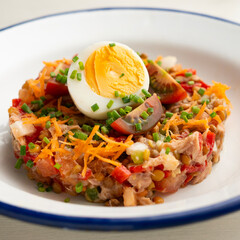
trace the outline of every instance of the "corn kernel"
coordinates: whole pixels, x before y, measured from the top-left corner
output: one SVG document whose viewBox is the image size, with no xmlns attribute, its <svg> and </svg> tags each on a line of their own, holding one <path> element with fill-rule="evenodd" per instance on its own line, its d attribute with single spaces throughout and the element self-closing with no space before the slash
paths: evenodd
<svg viewBox="0 0 240 240">
<path fill-rule="evenodd" d="M 224 121 L 226 118 L 226 111 L 222 110 L 224 111 L 217 111 L 217 113 L 222 121 Z"/>
<path fill-rule="evenodd" d="M 72 173 L 78 173 L 82 171 L 82 169 L 81 165 L 77 165 L 73 168 Z"/>
<path fill-rule="evenodd" d="M 101 173 L 98 173 L 94 174 L 94 177 L 99 181 L 103 181 L 104 177 L 105 176 Z"/>
<path fill-rule="evenodd" d="M 181 160 L 184 165 L 189 165 L 191 160 L 189 156 L 185 154 L 182 154 L 181 156 Z"/>
<path fill-rule="evenodd" d="M 158 196 L 157 196 L 153 198 L 153 200 L 156 204 L 160 204 L 164 203 L 164 199 Z"/>
<path fill-rule="evenodd" d="M 29 148 L 29 152 L 32 153 L 36 153 L 41 151 L 41 147 L 39 145 L 35 144 L 35 147 L 33 149 Z"/>
<path fill-rule="evenodd" d="M 148 190 L 154 189 L 155 187 L 155 186 L 154 182 L 150 182 L 152 183 L 148 186 Z"/>
<path fill-rule="evenodd" d="M 139 198 L 140 197 L 145 197 L 148 193 L 148 191 L 146 190 L 143 191 L 137 194 Z"/>
<path fill-rule="evenodd" d="M 159 170 L 154 170 L 153 173 L 152 180 L 157 181 L 161 181 L 164 177 L 165 175 L 163 171 Z"/>
<path fill-rule="evenodd" d="M 53 191 L 56 193 L 61 193 L 62 191 L 62 187 L 58 182 L 54 182 L 52 185 Z"/>
<path fill-rule="evenodd" d="M 150 156 L 150 150 L 148 149 L 147 148 L 144 152 L 143 157 L 144 161 L 148 161 Z"/>
</svg>

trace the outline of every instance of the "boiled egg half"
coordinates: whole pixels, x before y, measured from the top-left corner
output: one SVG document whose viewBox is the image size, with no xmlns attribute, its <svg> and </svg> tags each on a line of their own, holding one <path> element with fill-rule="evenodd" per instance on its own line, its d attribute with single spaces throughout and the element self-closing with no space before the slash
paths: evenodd
<svg viewBox="0 0 240 240">
<path fill-rule="evenodd" d="M 124 96 L 128 96 L 132 94 L 139 96 L 143 96 L 142 89 L 148 90 L 149 86 L 149 76 L 146 68 L 142 60 L 134 50 L 123 44 L 115 42 L 98 42 L 80 51 L 77 56 L 73 58 L 73 62 L 69 70 L 68 77 L 68 86 L 69 92 L 77 108 L 85 115 L 94 119 L 107 119 L 107 112 L 129 105 L 133 104 L 131 101 L 127 102 L 123 100 Z"/>
</svg>

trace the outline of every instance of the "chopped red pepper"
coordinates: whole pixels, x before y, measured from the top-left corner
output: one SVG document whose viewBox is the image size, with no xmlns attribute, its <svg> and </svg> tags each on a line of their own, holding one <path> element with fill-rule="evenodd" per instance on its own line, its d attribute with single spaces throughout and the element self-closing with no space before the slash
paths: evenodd
<svg viewBox="0 0 240 240">
<path fill-rule="evenodd" d="M 18 107 L 20 105 L 21 101 L 21 99 L 17 98 L 19 99 L 12 99 L 12 107 Z"/>
<path fill-rule="evenodd" d="M 119 183 L 123 184 L 122 183 L 128 179 L 131 174 L 131 172 L 124 166 L 122 165 L 117 167 L 112 171 L 111 176 L 112 174 L 112 178 L 113 176 Z"/>
<path fill-rule="evenodd" d="M 187 92 L 192 94 L 193 92 L 193 87 L 197 87 L 196 86 L 207 89 L 208 87 L 209 89 L 209 85 L 208 85 L 201 80 L 196 81 L 193 85 L 190 85 L 186 82 L 182 82 L 180 83 L 181 85 Z"/>
<path fill-rule="evenodd" d="M 210 131 L 208 131 L 206 139 L 206 144 L 209 149 L 209 152 L 207 156 L 208 156 L 212 153 L 215 141 L 215 133 L 214 133 Z"/>
<path fill-rule="evenodd" d="M 186 173 L 192 173 L 202 171 L 206 168 L 206 165 L 205 164 L 201 164 L 197 163 L 194 165 L 184 165 L 181 167 L 181 171 L 184 171 L 185 169 Z"/>
<path fill-rule="evenodd" d="M 137 166 L 131 166 L 129 169 L 131 173 L 137 173 L 144 172 L 147 170 L 141 166 L 143 165 L 139 165 Z"/>
<path fill-rule="evenodd" d="M 64 96 L 69 94 L 68 89 L 68 88 L 65 84 L 59 83 L 55 81 L 49 80 L 51 81 L 48 81 L 45 91 L 45 93 L 56 97 Z"/>
<path fill-rule="evenodd" d="M 38 126 L 35 126 L 36 131 L 31 135 L 30 136 L 26 136 L 26 138 L 27 144 L 31 142 L 35 143 L 37 141 L 41 131 L 42 131 L 42 127 Z"/>
<path fill-rule="evenodd" d="M 79 179 L 82 180 L 88 180 L 89 178 L 92 174 L 91 168 L 90 170 L 89 168 L 86 172 L 85 177 L 81 177 L 83 176 L 80 174 Z"/>
<path fill-rule="evenodd" d="M 120 137 L 116 137 L 115 140 L 117 142 L 123 142 L 128 138 L 125 136 L 118 136 Z"/>
</svg>

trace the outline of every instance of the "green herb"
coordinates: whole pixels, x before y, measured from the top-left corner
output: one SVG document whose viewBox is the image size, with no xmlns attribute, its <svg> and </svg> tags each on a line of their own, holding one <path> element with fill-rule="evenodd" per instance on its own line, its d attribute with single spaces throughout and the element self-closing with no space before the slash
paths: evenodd
<svg viewBox="0 0 240 240">
<path fill-rule="evenodd" d="M 110 126 L 115 120 L 112 118 L 110 118 L 106 120 L 106 124 Z"/>
<path fill-rule="evenodd" d="M 83 186 L 82 182 L 78 182 L 75 187 L 76 194 L 77 193 L 78 193 L 82 192 L 83 188 Z"/>
<path fill-rule="evenodd" d="M 126 74 L 123 73 L 118 77 L 121 78 Z"/>
<path fill-rule="evenodd" d="M 152 134 L 153 138 L 153 139 L 156 143 L 159 139 L 160 141 L 160 138 L 159 133 L 156 132 Z"/>
<path fill-rule="evenodd" d="M 49 114 L 50 118 L 52 118 L 56 117 L 55 112 L 53 112 Z"/>
<path fill-rule="evenodd" d="M 73 57 L 72 61 L 75 63 L 79 58 L 80 57 L 77 56 Z"/>
<path fill-rule="evenodd" d="M 50 74 L 50 78 L 51 76 L 52 78 L 56 76 L 55 72 L 51 72 Z"/>
<path fill-rule="evenodd" d="M 187 116 L 188 119 L 192 119 L 193 117 L 193 113 L 188 113 Z"/>
<path fill-rule="evenodd" d="M 122 108 L 120 108 L 119 111 L 120 115 L 122 116 L 126 115 L 126 113 L 124 109 Z"/>
<path fill-rule="evenodd" d="M 35 148 L 35 144 L 31 142 L 28 144 L 29 149 L 34 149 Z"/>
<path fill-rule="evenodd" d="M 114 92 L 115 97 L 119 97 L 119 92 L 117 91 Z"/>
<path fill-rule="evenodd" d="M 45 192 L 46 189 L 43 187 L 38 187 L 38 191 L 41 192 Z"/>
<path fill-rule="evenodd" d="M 115 120 L 121 117 L 117 111 L 115 110 L 112 111 L 113 117 Z"/>
<path fill-rule="evenodd" d="M 130 101 L 130 100 L 129 96 L 126 96 L 122 98 L 122 102 L 125 103 L 129 103 Z"/>
<path fill-rule="evenodd" d="M 149 113 L 153 113 L 154 111 L 154 109 L 150 107 L 148 107 L 147 112 Z"/>
<path fill-rule="evenodd" d="M 58 163 L 57 162 L 54 166 L 55 168 L 59 170 L 61 167 L 62 166 Z"/>
<path fill-rule="evenodd" d="M 144 110 L 141 114 L 141 117 L 146 120 L 149 116 L 149 114 L 145 111 Z"/>
<path fill-rule="evenodd" d="M 44 96 L 41 96 L 40 99 L 44 102 L 46 99 Z"/>
<path fill-rule="evenodd" d="M 107 107 L 109 110 L 112 106 L 114 102 L 113 100 L 110 100 L 107 105 Z"/>
<path fill-rule="evenodd" d="M 56 79 L 57 82 L 61 82 L 63 77 L 61 74 L 57 74 Z"/>
<path fill-rule="evenodd" d="M 109 118 L 113 118 L 113 116 L 112 112 L 107 112 L 107 117 Z"/>
<path fill-rule="evenodd" d="M 65 71 L 62 69 L 60 69 L 59 72 L 63 74 L 65 74 Z"/>
<path fill-rule="evenodd" d="M 142 124 L 140 123 L 136 123 L 135 125 L 136 131 L 141 131 L 142 129 Z"/>
<path fill-rule="evenodd" d="M 55 114 L 56 117 L 59 117 L 63 115 L 64 114 L 60 111 L 57 111 Z"/>
<path fill-rule="evenodd" d="M 167 122 L 168 120 L 169 119 L 165 118 L 162 123 L 164 126 Z"/>
<path fill-rule="evenodd" d="M 124 110 L 127 114 L 128 113 L 132 111 L 132 107 L 130 106 L 126 106 Z"/>
<path fill-rule="evenodd" d="M 188 85 L 194 85 L 194 81 L 188 81 Z"/>
<path fill-rule="evenodd" d="M 82 74 L 81 73 L 77 73 L 77 80 L 80 81 L 82 80 Z"/>
<path fill-rule="evenodd" d="M 198 95 L 199 93 L 202 97 L 204 95 L 205 91 L 203 88 L 201 88 L 198 90 Z"/>
<path fill-rule="evenodd" d="M 32 103 L 30 104 L 36 104 L 40 106 L 38 107 L 42 107 L 44 105 L 42 100 L 35 100 L 30 102 Z"/>
<path fill-rule="evenodd" d="M 50 142 L 48 138 L 46 137 L 44 137 L 43 140 L 46 144 L 49 144 Z"/>
<path fill-rule="evenodd" d="M 74 124 L 74 120 L 72 119 L 71 119 L 66 123 L 69 125 L 73 125 Z"/>
<path fill-rule="evenodd" d="M 75 78 L 77 74 L 77 70 L 73 70 L 70 76 L 71 79 L 75 79 Z"/>
<path fill-rule="evenodd" d="M 169 136 L 167 136 L 164 141 L 165 142 L 170 142 L 171 141 L 171 137 Z"/>
<path fill-rule="evenodd" d="M 66 68 L 64 74 L 67 75 L 68 75 L 69 69 L 70 68 Z"/>
<path fill-rule="evenodd" d="M 106 126 L 102 126 L 101 129 L 102 134 L 108 134 L 109 132 L 109 131 Z"/>
<path fill-rule="evenodd" d="M 26 154 L 26 145 L 21 145 L 20 148 L 20 156 L 25 156 Z"/>
<path fill-rule="evenodd" d="M 151 64 L 154 64 L 153 60 L 148 59 L 147 62 Z"/>
<path fill-rule="evenodd" d="M 162 62 L 161 61 L 157 61 L 157 63 L 160 67 L 162 64 Z"/>
<path fill-rule="evenodd" d="M 185 72 L 185 76 L 187 77 L 191 77 L 193 74 L 190 72 Z"/>
<path fill-rule="evenodd" d="M 179 111 L 183 111 L 184 109 L 181 105 L 179 108 Z"/>
<path fill-rule="evenodd" d="M 63 76 L 61 82 L 62 84 L 66 84 L 67 82 L 67 76 Z"/>
<path fill-rule="evenodd" d="M 26 164 L 27 167 L 32 168 L 34 165 L 33 161 L 29 160 L 28 161 Z"/>
<path fill-rule="evenodd" d="M 69 199 L 68 197 L 64 199 L 65 204 L 66 203 L 70 202 L 70 197 Z"/>
<path fill-rule="evenodd" d="M 218 114 L 216 112 L 212 112 L 210 115 L 211 118 L 213 118 Z"/>
<path fill-rule="evenodd" d="M 210 100 L 209 102 L 209 99 L 202 99 L 201 104 L 204 104 L 206 101 L 206 105 L 209 104 Z"/>
<path fill-rule="evenodd" d="M 194 114 L 198 114 L 200 110 L 200 108 L 196 106 L 194 106 L 192 107 L 192 111 Z"/>
<path fill-rule="evenodd" d="M 92 131 L 92 127 L 88 125 L 84 124 L 83 123 L 82 128 L 83 130 L 87 132 L 91 132 Z"/>
<path fill-rule="evenodd" d="M 84 70 L 84 65 L 82 61 L 79 61 L 79 64 L 78 62 L 80 70 Z"/>
<path fill-rule="evenodd" d="M 180 116 L 181 120 L 182 118 L 187 124 L 188 121 L 188 117 L 187 119 L 188 113 L 184 111 L 183 111 Z"/>
<path fill-rule="evenodd" d="M 98 110 L 99 108 L 98 104 L 96 102 L 95 104 L 91 106 L 92 111 L 94 112 Z"/>
<path fill-rule="evenodd" d="M 32 113 L 31 109 L 29 107 L 25 102 L 21 107 L 22 110 L 27 113 Z"/>
<path fill-rule="evenodd" d="M 173 115 L 174 114 L 170 112 L 166 112 L 166 116 L 167 118 L 171 118 Z"/>
<path fill-rule="evenodd" d="M 74 137 L 78 139 L 85 140 L 89 137 L 88 136 L 87 134 L 80 131 L 76 131 L 73 136 Z"/>
<path fill-rule="evenodd" d="M 168 147 L 167 146 L 165 153 L 166 154 L 168 155 L 169 154 L 171 149 Z"/>
<path fill-rule="evenodd" d="M 109 43 L 109 46 L 112 47 L 116 46 L 116 44 L 114 43 Z"/>
<path fill-rule="evenodd" d="M 139 97 L 137 101 L 139 101 L 137 102 L 141 104 L 145 102 L 144 101 L 142 97 Z"/>
<path fill-rule="evenodd" d="M 21 158 L 19 158 L 16 163 L 15 166 L 16 169 L 20 169 L 23 163 L 23 159 Z"/>
<path fill-rule="evenodd" d="M 175 80 L 180 84 L 182 82 L 178 79 Z"/>
<path fill-rule="evenodd" d="M 98 197 L 98 192 L 96 188 L 87 188 L 86 193 L 89 199 L 92 201 L 96 200 Z"/>
<path fill-rule="evenodd" d="M 146 89 L 142 89 L 142 93 L 147 97 L 151 97 L 152 96 Z"/>
</svg>

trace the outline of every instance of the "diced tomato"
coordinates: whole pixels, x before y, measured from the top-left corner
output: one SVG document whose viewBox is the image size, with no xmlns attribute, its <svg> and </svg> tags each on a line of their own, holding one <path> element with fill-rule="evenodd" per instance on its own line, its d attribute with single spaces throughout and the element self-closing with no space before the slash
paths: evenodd
<svg viewBox="0 0 240 240">
<path fill-rule="evenodd" d="M 209 149 L 209 152 L 207 156 L 208 156 L 212 153 L 215 141 L 215 133 L 214 133 L 210 131 L 208 131 L 206 139 L 206 144 Z"/>
<path fill-rule="evenodd" d="M 122 184 L 122 183 L 128 179 L 131 174 L 131 173 L 125 166 L 121 165 L 121 166 L 116 167 L 112 172 L 111 174 L 113 178 L 115 178 L 118 182 Z"/>
<path fill-rule="evenodd" d="M 128 138 L 125 136 L 118 136 L 120 137 L 116 137 L 115 140 L 117 142 L 123 142 Z"/>
<path fill-rule="evenodd" d="M 144 172 L 147 170 L 141 166 L 143 165 L 138 165 L 136 166 L 131 166 L 129 169 L 131 173 L 137 173 Z"/>
<path fill-rule="evenodd" d="M 171 176 L 171 172 L 173 171 L 166 170 L 164 171 L 163 171 L 165 175 L 164 178 L 169 178 L 167 177 Z"/>
<path fill-rule="evenodd" d="M 59 173 L 59 169 L 58 171 L 54 166 L 55 164 L 52 158 L 47 158 L 43 159 L 40 159 L 36 162 L 36 166 L 38 170 L 43 177 L 51 177 L 58 174 Z"/>
<path fill-rule="evenodd" d="M 12 107 L 18 107 L 20 105 L 21 101 L 21 99 L 17 98 L 19 99 L 12 99 Z"/>
<path fill-rule="evenodd" d="M 85 177 L 81 177 L 83 176 L 80 174 L 79 179 L 82 180 L 88 180 L 89 178 L 90 176 L 91 178 L 92 173 L 91 169 L 88 169 L 86 172 Z"/>
<path fill-rule="evenodd" d="M 53 96 L 56 97 L 64 96 L 69 94 L 68 89 L 68 88 L 65 84 L 59 83 L 53 80 L 49 80 L 51 81 L 48 81 L 45 91 L 46 95 L 48 94 Z"/>
<path fill-rule="evenodd" d="M 185 75 L 186 72 L 190 73 L 192 73 L 192 75 L 196 75 L 196 70 L 194 69 L 186 69 L 188 70 L 185 72 L 184 70 L 182 71 L 178 74 L 175 76 L 185 76 Z"/>
<path fill-rule="evenodd" d="M 30 136 L 26 136 L 26 138 L 27 144 L 31 142 L 35 143 L 37 141 L 41 131 L 42 131 L 42 127 L 38 126 L 35 126 L 36 131 L 31 135 Z"/>
<path fill-rule="evenodd" d="M 196 86 L 207 89 L 208 87 L 209 89 L 209 85 L 208 85 L 201 80 L 200 80 L 196 82 L 192 85 L 190 85 L 186 82 L 182 82 L 180 83 L 181 85 L 187 92 L 192 94 L 193 92 L 193 87 L 197 87 Z"/>
</svg>

